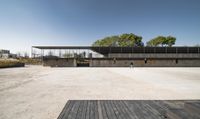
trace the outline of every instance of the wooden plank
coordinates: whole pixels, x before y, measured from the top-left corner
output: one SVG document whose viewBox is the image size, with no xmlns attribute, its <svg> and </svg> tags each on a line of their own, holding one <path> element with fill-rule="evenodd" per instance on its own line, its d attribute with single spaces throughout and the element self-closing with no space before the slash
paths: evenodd
<svg viewBox="0 0 200 119">
<path fill-rule="evenodd" d="M 75 119 L 78 112 L 78 111 L 80 104 L 81 101 L 80 100 L 76 100 L 70 111 L 70 112 L 67 117 L 67 119 Z"/>
<path fill-rule="evenodd" d="M 89 119 L 90 113 L 90 101 L 87 101 L 87 105 L 86 110 L 87 108 L 86 113 L 85 119 Z"/>
<path fill-rule="evenodd" d="M 116 106 L 116 102 L 119 102 L 117 101 L 112 101 L 110 102 L 116 115 L 118 119 L 122 119 L 123 117 L 122 111 L 121 113 L 117 104 Z"/>
<path fill-rule="evenodd" d="M 116 104 L 118 110 L 120 111 L 118 112 L 122 112 L 122 116 L 127 119 L 131 119 L 129 118 L 136 119 L 133 117 L 132 116 L 133 113 L 130 113 L 128 107 L 123 103 L 126 102 L 121 100 L 114 103 Z"/>
<path fill-rule="evenodd" d="M 104 101 L 107 113 L 109 119 L 117 119 L 117 117 L 109 102 L 109 100 L 105 101 Z"/>
<path fill-rule="evenodd" d="M 62 119 L 66 112 L 68 112 L 69 108 L 71 105 L 71 101 L 67 101 L 67 102 L 62 111 L 57 119 Z"/>
<path fill-rule="evenodd" d="M 137 102 L 139 101 L 135 101 L 129 100 L 130 101 L 125 101 L 124 103 L 128 108 L 129 106 L 129 111 L 130 111 L 134 114 L 135 114 L 137 118 L 141 119 L 145 119 L 145 115 L 144 117 L 143 112 L 142 114 L 140 110 L 142 110 L 138 107 Z"/>
<path fill-rule="evenodd" d="M 114 104 L 116 104 L 118 109 L 121 114 L 122 112 L 122 117 L 123 115 L 122 119 L 123 119 L 124 116 L 124 119 L 128 119 L 133 118 L 134 119 L 132 116 L 131 112 L 130 114 L 126 106 L 125 107 L 123 103 L 124 101 L 119 100 L 121 101 L 116 101 L 116 103 Z"/>
<path fill-rule="evenodd" d="M 190 115 L 187 113 L 185 113 L 187 112 L 182 109 L 169 109 L 167 112 L 167 118 L 170 119 L 198 119 L 190 116 L 192 115 Z"/>
<path fill-rule="evenodd" d="M 97 105 L 98 109 L 99 119 L 103 119 L 103 109 L 102 111 L 103 108 L 101 106 L 100 101 L 97 101 Z"/>
<path fill-rule="evenodd" d="M 147 104 L 150 111 L 151 111 L 162 118 L 166 118 L 166 116 L 167 108 L 164 107 L 157 102 L 159 101 L 155 101 L 149 100 L 151 101 L 146 101 Z"/>
<path fill-rule="evenodd" d="M 156 119 L 154 118 L 159 119 L 161 119 L 165 116 L 163 116 L 155 109 L 154 108 L 154 107 L 149 105 L 152 101 L 151 102 L 144 100 L 146 101 L 141 101 L 141 104 L 145 111 L 150 117 Z"/>
<path fill-rule="evenodd" d="M 184 109 L 189 113 L 198 117 L 199 119 L 200 117 L 200 102 L 186 102 L 184 105 Z"/>
<path fill-rule="evenodd" d="M 81 119 L 86 119 L 86 115 L 88 102 L 87 100 L 84 100 L 84 103 L 82 108 L 83 108 L 81 116 Z"/>
<path fill-rule="evenodd" d="M 91 119 L 95 119 L 95 108 L 94 101 L 92 100 L 88 102 L 90 103 L 90 114 L 89 118 Z"/>
<path fill-rule="evenodd" d="M 84 103 L 87 102 L 82 100 L 80 103 L 80 104 L 76 117 L 76 119 L 86 119 L 84 118 L 85 116 L 83 110 L 84 112 Z M 83 113 L 83 117 L 82 115 Z"/>
<path fill-rule="evenodd" d="M 108 119 L 108 112 L 106 110 L 106 106 L 104 105 L 104 101 L 100 101 L 100 103 L 102 111 L 103 119 Z"/>
<path fill-rule="evenodd" d="M 66 104 L 59 116 L 58 119 L 161 119 L 165 118 L 174 119 L 186 119 L 190 118 L 195 119 L 200 119 L 200 101 L 193 101 L 187 102 L 182 100 L 170 101 L 165 100 L 161 101 L 153 100 L 155 101 L 141 100 L 105 100 L 101 101 L 93 100 L 71 100 L 66 103 Z"/>
<path fill-rule="evenodd" d="M 125 110 L 126 110 L 128 114 L 131 119 L 139 119 L 133 110 L 132 112 L 130 108 L 128 108 L 130 107 L 125 104 L 126 101 L 122 101 L 121 105 L 122 104 L 125 108 L 126 106 Z"/>
<path fill-rule="evenodd" d="M 93 101 L 94 105 L 94 113 L 95 111 L 94 119 L 99 119 L 99 115 L 98 108 L 97 100 L 95 100 Z"/>
<path fill-rule="evenodd" d="M 141 101 L 139 101 L 135 104 L 140 108 L 140 112 L 145 116 L 145 119 L 155 119 L 155 118 L 154 114 L 153 114 L 147 110 L 144 104 L 143 103 L 145 102 Z"/>
<path fill-rule="evenodd" d="M 68 107 L 66 104 L 66 109 L 63 115 L 60 119 L 66 119 L 71 112 L 70 112 L 75 102 L 76 101 L 70 100 L 68 101 L 69 103 Z"/>
</svg>

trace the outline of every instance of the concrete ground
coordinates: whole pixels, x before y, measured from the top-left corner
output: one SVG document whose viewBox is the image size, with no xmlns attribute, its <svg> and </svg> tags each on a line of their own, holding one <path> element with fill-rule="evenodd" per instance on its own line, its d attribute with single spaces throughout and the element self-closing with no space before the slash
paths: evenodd
<svg viewBox="0 0 200 119">
<path fill-rule="evenodd" d="M 99 99 L 104 99 L 124 99 L 137 100 L 142 99 L 147 100 L 151 99 L 162 100 L 200 99 L 200 68 L 53 68 L 37 66 L 28 66 L 24 68 L 16 68 L 0 69 L 0 119 L 52 119 L 57 118 L 68 99 Z"/>
</svg>

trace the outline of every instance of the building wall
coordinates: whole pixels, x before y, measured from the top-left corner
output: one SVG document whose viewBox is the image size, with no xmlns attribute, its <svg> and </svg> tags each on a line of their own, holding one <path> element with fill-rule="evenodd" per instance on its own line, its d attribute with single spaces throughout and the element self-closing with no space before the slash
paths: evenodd
<svg viewBox="0 0 200 119">
<path fill-rule="evenodd" d="M 134 66 L 139 67 L 179 67 L 199 67 L 200 65 L 200 54 L 198 53 L 188 53 L 190 54 L 182 53 L 177 54 L 171 53 L 172 54 L 155 53 L 157 54 L 147 53 L 110 53 L 112 54 L 108 54 L 108 58 L 111 58 L 108 60 L 109 59 L 104 59 L 98 60 L 100 59 L 94 59 L 90 62 L 90 66 L 97 67 L 99 66 L 100 67 L 108 66 L 113 67 L 126 67 L 131 65 L 129 64 L 133 63 Z M 121 58 L 123 58 L 128 58 L 125 60 Z M 114 58 L 118 60 L 113 60 Z M 133 59 L 135 60 L 130 60 Z M 146 62 L 145 60 L 146 58 Z"/>
<path fill-rule="evenodd" d="M 166 60 L 168 59 L 147 59 L 145 64 L 145 60 L 115 60 L 116 61 L 112 60 L 101 60 L 97 59 L 95 60 L 91 60 L 90 62 L 90 66 L 93 67 L 129 67 L 132 61 L 134 67 L 200 67 L 200 59 L 185 60 L 181 59 L 178 60 L 174 59 Z"/>
<path fill-rule="evenodd" d="M 44 59 L 43 62 L 43 66 L 60 67 L 76 67 L 76 60 L 71 58 L 70 59 L 68 58 L 56 58 L 54 59 Z"/>
<path fill-rule="evenodd" d="M 0 54 L 0 58 L 7 59 L 9 58 L 10 54 Z"/>
<path fill-rule="evenodd" d="M 10 51 L 8 50 L 4 50 L 0 49 L 0 58 L 5 58 L 5 59 L 9 58 L 10 54 Z"/>
<path fill-rule="evenodd" d="M 109 59 L 103 58 L 98 58 L 94 59 L 94 58 L 89 60 L 89 66 L 92 67 L 129 67 L 132 62 L 133 64 L 133 66 L 136 67 L 200 67 L 200 59 L 145 59 L 117 59 L 107 58 Z M 45 59 L 43 60 L 43 64 L 44 66 L 59 67 L 75 67 L 77 66 L 77 62 L 76 59 L 70 58 L 57 58 L 55 59 Z"/>
</svg>

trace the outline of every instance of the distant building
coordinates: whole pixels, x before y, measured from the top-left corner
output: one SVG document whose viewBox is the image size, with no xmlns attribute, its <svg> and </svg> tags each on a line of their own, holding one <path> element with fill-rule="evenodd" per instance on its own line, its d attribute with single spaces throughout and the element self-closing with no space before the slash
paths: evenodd
<svg viewBox="0 0 200 119">
<path fill-rule="evenodd" d="M 3 59 L 12 58 L 16 58 L 18 56 L 15 54 L 10 53 L 10 51 L 9 50 L 1 49 L 0 50 L 0 58 L 5 58 Z"/>
<path fill-rule="evenodd" d="M 8 50 L 0 49 L 0 58 L 9 58 L 10 54 L 10 51 Z"/>
</svg>

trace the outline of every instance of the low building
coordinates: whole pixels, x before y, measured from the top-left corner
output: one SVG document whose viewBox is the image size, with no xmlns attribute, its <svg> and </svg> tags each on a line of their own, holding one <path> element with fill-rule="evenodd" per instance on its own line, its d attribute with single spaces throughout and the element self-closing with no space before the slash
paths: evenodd
<svg viewBox="0 0 200 119">
<path fill-rule="evenodd" d="M 16 59 L 17 57 L 17 55 L 12 53 L 11 54 L 9 50 L 0 49 L 0 58 L 5 59 L 11 58 Z"/>
<path fill-rule="evenodd" d="M 0 58 L 9 58 L 10 56 L 10 51 L 8 50 L 0 49 Z"/>
<path fill-rule="evenodd" d="M 32 48 L 36 49 L 40 49 L 40 53 L 37 53 L 37 56 L 41 57 L 43 62 L 44 67 L 45 66 L 60 67 L 75 67 L 79 66 L 100 67 L 127 67 L 131 66 L 140 67 L 200 67 L 200 47 L 100 47 L 80 46 L 33 46 Z M 62 53 L 68 54 L 64 56 L 70 56 L 68 57 L 63 57 Z M 47 55 L 51 53 L 50 57 Z M 33 53 L 32 56 L 36 56 Z"/>
</svg>

